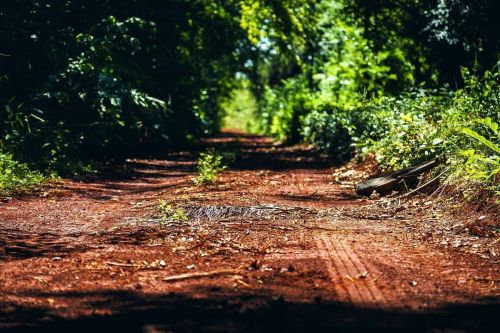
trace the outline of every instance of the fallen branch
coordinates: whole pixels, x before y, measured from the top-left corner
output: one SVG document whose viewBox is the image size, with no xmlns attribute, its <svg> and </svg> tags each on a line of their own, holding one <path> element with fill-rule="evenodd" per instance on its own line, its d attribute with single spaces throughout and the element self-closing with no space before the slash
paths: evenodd
<svg viewBox="0 0 500 333">
<path fill-rule="evenodd" d="M 305 229 L 312 230 L 318 230 L 334 232 L 341 232 L 344 230 L 328 228 L 324 227 L 316 226 L 308 226 L 304 224 L 299 224 L 297 225 Z"/>
<path fill-rule="evenodd" d="M 170 282 L 179 281 L 194 278 L 208 277 L 212 276 L 229 275 L 234 275 L 238 274 L 239 271 L 235 270 L 218 270 L 216 271 L 188 273 L 186 273 L 177 275 L 169 276 L 163 279 L 163 281 Z"/>
<path fill-rule="evenodd" d="M 426 183 L 409 192 L 398 197 L 398 198 L 402 198 L 407 197 L 427 187 L 437 181 L 443 175 L 450 169 L 448 168 L 447 168 L 443 171 L 437 176 L 432 179 Z"/>
<path fill-rule="evenodd" d="M 106 262 L 106 264 L 111 266 L 128 267 L 140 267 L 140 265 L 134 264 L 130 264 L 114 262 Z"/>
</svg>

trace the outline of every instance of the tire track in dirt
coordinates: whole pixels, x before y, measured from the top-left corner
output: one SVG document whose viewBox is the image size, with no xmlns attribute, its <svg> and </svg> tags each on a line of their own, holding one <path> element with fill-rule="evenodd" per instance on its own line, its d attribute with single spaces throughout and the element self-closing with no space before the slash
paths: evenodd
<svg viewBox="0 0 500 333">
<path fill-rule="evenodd" d="M 380 276 L 372 266 L 368 266 L 362 261 L 349 244 L 345 237 L 328 231 L 319 230 L 314 235 L 319 255 L 324 263 L 331 280 L 334 284 L 340 301 L 349 301 L 356 306 L 361 306 L 382 307 L 388 303 L 384 296 L 373 280 L 375 276 Z M 327 221 L 317 220 L 313 223 L 320 229 L 326 225 L 335 224 L 334 221 Z M 295 176 L 300 180 L 300 184 L 304 183 L 305 173 L 299 173 Z"/>
<path fill-rule="evenodd" d="M 382 292 L 375 283 L 375 276 L 381 276 L 371 265 L 364 263 L 349 244 L 349 242 L 342 237 L 330 232 L 319 231 L 314 236 L 320 257 L 324 260 L 325 266 L 336 289 L 339 296 L 339 301 L 350 302 L 354 305 L 358 306 L 375 307 L 382 307 L 386 306 L 388 302 Z M 321 222 L 317 221 L 317 225 L 320 226 Z"/>
</svg>

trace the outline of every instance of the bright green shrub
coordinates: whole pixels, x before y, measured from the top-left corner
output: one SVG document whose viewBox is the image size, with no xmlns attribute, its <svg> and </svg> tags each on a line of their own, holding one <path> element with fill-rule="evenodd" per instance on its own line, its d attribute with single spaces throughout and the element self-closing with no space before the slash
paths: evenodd
<svg viewBox="0 0 500 333">
<path fill-rule="evenodd" d="M 40 183 L 46 178 L 38 172 L 33 171 L 25 164 L 13 160 L 11 154 L 7 154 L 0 151 L 0 195 L 8 194 L 8 192 L 14 189 L 23 189 Z"/>
<path fill-rule="evenodd" d="M 199 175 L 194 179 L 195 185 L 200 185 L 214 182 L 218 174 L 226 168 L 223 161 L 224 157 L 213 150 L 210 150 L 206 152 L 202 152 L 196 162 L 196 169 Z"/>
<path fill-rule="evenodd" d="M 453 177 L 478 182 L 484 187 L 492 187 L 498 191 L 498 176 L 500 168 L 500 136 L 498 126 L 500 110 L 500 85 L 498 73 L 487 72 L 482 78 L 463 70 L 466 87 L 455 92 L 447 89 L 435 90 L 417 89 L 410 93 L 394 97 L 386 97 L 360 102 L 356 107 L 333 103 L 318 104 L 313 111 L 303 117 L 301 128 L 304 140 L 316 144 L 319 149 L 344 159 L 351 157 L 356 153 L 364 155 L 373 153 L 382 169 L 395 169 L 417 164 L 431 159 L 440 158 L 447 160 L 448 174 Z"/>
<path fill-rule="evenodd" d="M 368 107 L 357 111 L 366 114 L 366 121 L 370 123 L 371 132 L 360 132 L 357 142 L 358 152 L 365 154 L 372 151 L 376 154 L 378 162 L 385 168 L 393 168 L 404 167 L 437 157 L 442 153 L 443 148 L 446 144 L 441 128 L 443 121 L 444 110 L 450 102 L 450 97 L 446 92 L 418 90 L 411 94 L 398 97 L 384 98 Z"/>
<path fill-rule="evenodd" d="M 500 86 L 499 75 L 488 72 L 481 78 L 469 74 L 464 69 L 466 88 L 453 92 L 421 92 L 417 95 L 394 98 L 382 102 L 377 108 L 391 108 L 383 113 L 386 121 L 385 128 L 371 137 L 364 135 L 357 145 L 364 154 L 371 152 L 376 154 L 378 160 L 382 167 L 392 169 L 410 165 L 437 157 L 446 157 L 449 174 L 456 179 L 468 179 L 499 191 L 498 176 L 500 169 L 500 135 L 498 127 L 500 111 Z"/>
<path fill-rule="evenodd" d="M 475 179 L 485 183 L 492 182 L 497 182 L 497 188 L 498 186 L 498 176 L 500 173 L 500 132 L 498 123 L 491 121 L 491 118 L 487 118 L 483 119 L 480 119 L 476 122 L 483 124 L 487 131 L 492 132 L 488 139 L 483 135 L 469 128 L 464 128 L 461 132 L 474 142 L 470 145 L 476 148 L 472 148 L 461 150 L 460 153 L 467 158 L 465 165 L 465 172 L 470 176 Z"/>
</svg>

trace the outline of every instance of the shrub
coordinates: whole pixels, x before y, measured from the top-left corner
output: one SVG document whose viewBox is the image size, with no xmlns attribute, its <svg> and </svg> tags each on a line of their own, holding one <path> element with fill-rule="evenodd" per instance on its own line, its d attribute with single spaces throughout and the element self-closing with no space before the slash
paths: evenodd
<svg viewBox="0 0 500 333">
<path fill-rule="evenodd" d="M 317 111 L 313 111 L 305 117 L 302 123 L 302 134 L 306 142 L 313 143 L 317 145 L 320 150 L 333 154 L 342 159 L 348 156 L 350 152 L 350 148 L 356 131 L 355 122 L 355 114 L 346 110 L 339 109 L 326 106 Z"/>
<path fill-rule="evenodd" d="M 391 108 L 383 112 L 386 124 L 371 137 L 364 134 L 356 146 L 365 154 L 373 151 L 382 167 L 391 169 L 406 166 L 437 157 L 446 157 L 450 175 L 455 182 L 478 183 L 480 187 L 500 193 L 498 178 L 500 170 L 500 133 L 498 127 L 500 111 L 500 75 L 488 72 L 482 77 L 475 76 L 464 70 L 465 88 L 454 92 L 432 91 L 421 91 L 419 94 L 390 99 L 387 103 L 383 103 L 377 108 Z M 377 117 L 377 111 L 370 116 Z"/>
<path fill-rule="evenodd" d="M 214 182 L 217 176 L 222 170 L 227 169 L 223 162 L 223 156 L 219 154 L 213 150 L 209 150 L 206 152 L 201 153 L 197 161 L 197 167 L 196 167 L 198 174 L 194 181 L 197 186 L 208 183 Z"/>
<path fill-rule="evenodd" d="M 7 195 L 11 191 L 15 189 L 24 189 L 42 182 L 45 178 L 41 173 L 30 170 L 27 165 L 16 161 L 12 159 L 12 155 L 4 153 L 0 151 L 0 195 Z"/>
<path fill-rule="evenodd" d="M 482 189 L 491 189 L 499 193 L 500 147 L 499 119 L 500 111 L 500 72 L 487 72 L 481 77 L 472 74 L 464 68 L 463 75 L 465 88 L 453 91 L 448 88 L 436 89 L 416 89 L 401 96 L 376 98 L 365 100 L 358 98 L 358 104 L 345 105 L 330 101 L 318 103 L 307 115 L 302 118 L 301 131 L 304 141 L 316 144 L 319 149 L 342 159 L 346 159 L 356 154 L 360 155 L 375 154 L 377 161 L 382 169 L 395 169 L 405 167 L 436 158 L 442 158 L 447 160 L 448 175 L 456 181 L 481 184 Z"/>
</svg>

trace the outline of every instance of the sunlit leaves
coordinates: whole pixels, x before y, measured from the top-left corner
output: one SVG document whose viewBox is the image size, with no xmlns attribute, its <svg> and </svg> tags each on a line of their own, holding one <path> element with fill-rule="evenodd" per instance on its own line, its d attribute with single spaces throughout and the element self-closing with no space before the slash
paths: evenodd
<svg viewBox="0 0 500 333">
<path fill-rule="evenodd" d="M 259 28 L 259 23 L 264 20 L 264 18 L 268 12 L 261 10 L 259 1 L 241 1 L 241 27 L 248 32 L 248 38 L 252 44 L 256 45 L 261 38 L 265 37 L 265 35 Z"/>
<path fill-rule="evenodd" d="M 7 154 L 1 151 L 0 152 L 0 196 L 7 194 L 10 190 L 29 187 L 27 186 L 35 185 L 43 181 L 45 178 L 41 173 L 30 170 L 26 164 L 18 162 L 13 159 L 11 154 Z"/>
</svg>

